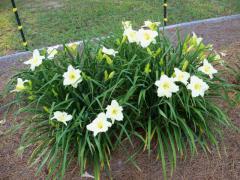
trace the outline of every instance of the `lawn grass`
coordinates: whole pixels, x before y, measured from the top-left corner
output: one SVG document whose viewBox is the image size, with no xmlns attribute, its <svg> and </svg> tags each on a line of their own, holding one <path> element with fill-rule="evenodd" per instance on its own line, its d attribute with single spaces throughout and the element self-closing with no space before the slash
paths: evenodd
<svg viewBox="0 0 240 180">
<path fill-rule="evenodd" d="M 104 35 L 121 30 L 121 20 L 132 20 L 137 25 L 141 24 L 144 20 L 149 20 L 162 21 L 162 0 L 23 0 L 16 0 L 16 2 L 30 49 L 53 45 L 73 41 Z M 169 14 L 169 24 L 171 24 L 201 19 L 226 15 L 236 14 L 240 12 L 240 0 L 169 0 L 168 12 Z M 8 54 L 23 49 L 21 45 L 21 39 L 17 30 L 17 26 L 11 8 L 10 0 L 1 0 L 0 5 L 0 55 Z"/>
</svg>

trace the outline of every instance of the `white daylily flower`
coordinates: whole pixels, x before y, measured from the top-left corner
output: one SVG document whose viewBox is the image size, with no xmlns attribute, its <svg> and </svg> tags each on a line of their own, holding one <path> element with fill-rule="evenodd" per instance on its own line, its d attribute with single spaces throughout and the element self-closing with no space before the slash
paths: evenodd
<svg viewBox="0 0 240 180">
<path fill-rule="evenodd" d="M 134 43 L 134 42 L 138 43 L 137 31 L 130 28 L 126 29 L 125 29 L 124 33 L 122 34 L 128 37 L 127 38 L 129 42 L 130 43 Z"/>
<path fill-rule="evenodd" d="M 174 68 L 175 75 L 174 79 L 175 83 L 177 81 L 181 82 L 186 85 L 188 84 L 188 79 L 190 78 L 190 74 L 186 72 L 182 71 L 177 68 Z"/>
<path fill-rule="evenodd" d="M 198 36 L 194 33 L 196 32 L 192 32 L 192 37 L 196 42 L 198 46 L 202 41 L 204 39 L 201 37 L 196 37 Z"/>
<path fill-rule="evenodd" d="M 122 22 L 123 28 L 124 26 L 124 31 L 123 35 L 126 36 L 127 36 L 128 40 L 130 43 L 137 42 L 137 31 L 136 31 L 132 29 L 132 25 L 130 21 L 124 21 L 126 22 Z"/>
<path fill-rule="evenodd" d="M 217 73 L 218 71 L 206 60 L 208 59 L 204 59 L 203 64 L 202 66 L 197 69 L 207 75 L 210 75 L 208 76 L 212 79 L 213 78 L 213 74 Z"/>
<path fill-rule="evenodd" d="M 72 42 L 74 43 L 70 43 L 66 44 L 67 47 L 71 49 L 76 50 L 77 48 L 80 44 L 80 42 Z"/>
<path fill-rule="evenodd" d="M 124 30 L 128 29 L 132 29 L 132 26 L 131 21 L 122 21 L 122 23 Z"/>
<path fill-rule="evenodd" d="M 49 47 L 47 50 L 47 58 L 51 60 L 54 58 L 54 57 L 58 52 L 56 48 L 54 47 Z"/>
<path fill-rule="evenodd" d="M 162 75 L 159 80 L 156 81 L 155 84 L 158 88 L 157 92 L 159 97 L 167 96 L 166 97 L 168 98 L 172 96 L 172 93 L 177 93 L 175 92 L 179 91 L 179 88 L 175 83 L 173 78 L 169 78 L 168 76 L 164 75 Z"/>
<path fill-rule="evenodd" d="M 33 71 L 34 71 L 36 67 L 40 66 L 42 63 L 43 58 L 44 60 L 44 56 L 41 56 L 39 51 L 36 49 L 33 51 L 33 57 L 29 60 L 24 62 L 24 64 L 28 64 L 30 65 L 30 69 Z"/>
<path fill-rule="evenodd" d="M 124 120 L 123 119 L 123 112 L 122 114 L 123 109 L 118 103 L 116 100 L 112 100 L 111 105 L 108 105 L 106 109 L 107 110 L 106 115 L 108 119 L 109 117 L 112 121 L 112 125 L 113 124 L 115 120 L 120 121 Z"/>
<path fill-rule="evenodd" d="M 160 22 L 152 22 L 148 20 L 149 21 L 144 21 L 144 27 L 147 27 L 151 29 L 152 30 L 156 30 L 157 28 L 160 24 Z"/>
<path fill-rule="evenodd" d="M 187 89 L 191 90 L 192 93 L 192 97 L 202 96 L 203 98 L 205 91 L 209 89 L 209 86 L 201 79 L 196 76 L 191 76 L 190 80 L 190 84 L 188 84 Z"/>
<path fill-rule="evenodd" d="M 82 78 L 80 74 L 82 72 L 78 69 L 74 69 L 72 65 L 69 65 L 68 68 L 67 73 L 66 71 L 63 75 L 64 79 L 63 84 L 64 86 L 71 85 L 75 88 L 77 87 L 78 83 L 80 83 L 82 80 Z"/>
<path fill-rule="evenodd" d="M 148 47 L 151 43 L 155 43 L 156 42 L 155 37 L 159 36 L 158 35 L 157 31 L 149 30 L 139 29 L 141 30 L 138 30 L 137 34 L 137 38 L 141 46 L 144 48 Z"/>
<path fill-rule="evenodd" d="M 51 120 L 56 119 L 58 121 L 64 123 L 67 127 L 67 121 L 73 120 L 72 119 L 72 115 L 66 113 L 66 112 L 57 111 L 53 113 L 55 114 L 54 115 L 51 119 Z"/>
<path fill-rule="evenodd" d="M 94 119 L 91 123 L 86 126 L 89 131 L 93 131 L 95 137 L 98 133 L 102 132 L 106 132 L 107 131 L 109 127 L 111 127 L 112 124 L 109 122 L 107 120 L 106 114 L 102 112 L 103 113 L 98 114 L 96 118 L 97 119 Z"/>
<path fill-rule="evenodd" d="M 102 52 L 105 54 L 114 56 L 119 52 L 114 50 L 115 49 L 107 49 L 107 48 L 103 46 L 102 48 Z"/>
<path fill-rule="evenodd" d="M 29 82 L 29 80 L 24 80 L 20 78 L 17 78 L 17 83 L 15 89 L 10 92 L 19 92 L 25 90 L 26 88 L 24 85 L 24 83 Z"/>
</svg>

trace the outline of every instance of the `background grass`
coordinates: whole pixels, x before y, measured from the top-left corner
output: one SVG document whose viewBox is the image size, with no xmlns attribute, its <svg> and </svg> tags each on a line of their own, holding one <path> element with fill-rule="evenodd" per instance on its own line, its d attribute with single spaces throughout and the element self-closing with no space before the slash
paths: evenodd
<svg viewBox="0 0 240 180">
<path fill-rule="evenodd" d="M 30 49 L 53 45 L 66 42 L 104 35 L 121 30 L 121 20 L 131 20 L 137 25 L 141 24 L 144 20 L 149 20 L 162 21 L 162 0 L 78 0 L 16 0 L 16 2 Z M 169 5 L 168 10 L 169 16 L 169 24 L 179 23 L 193 20 L 226 15 L 236 14 L 240 12 L 240 0 L 169 0 Z M 0 5 L 0 55 L 8 54 L 16 51 L 23 50 L 21 43 L 21 39 L 17 30 L 17 26 L 11 8 L 10 0 L 1 0 Z"/>
</svg>

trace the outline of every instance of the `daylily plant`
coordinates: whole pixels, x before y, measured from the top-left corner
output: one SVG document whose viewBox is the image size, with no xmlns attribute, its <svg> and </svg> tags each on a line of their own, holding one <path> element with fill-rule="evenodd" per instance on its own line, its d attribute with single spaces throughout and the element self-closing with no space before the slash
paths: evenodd
<svg viewBox="0 0 240 180">
<path fill-rule="evenodd" d="M 38 171 L 45 167 L 49 167 L 48 179 L 62 179 L 67 168 L 72 160 L 77 160 L 82 175 L 91 164 L 94 170 L 94 177 L 99 180 L 101 168 L 110 173 L 110 167 L 111 152 L 120 146 L 122 141 L 129 140 L 130 144 L 134 145 L 133 139 L 139 138 L 138 146 L 150 154 L 153 150 L 157 152 L 157 157 L 162 160 L 163 177 L 167 178 L 165 157 L 168 155 L 172 170 L 176 166 L 177 152 L 182 156 L 189 153 L 188 146 L 192 155 L 196 152 L 198 147 L 202 147 L 205 151 L 209 151 L 209 142 L 218 147 L 220 124 L 227 126 L 231 124 L 223 111 L 213 102 L 211 97 L 221 97 L 221 93 L 230 90 L 230 86 L 220 75 L 214 66 L 219 64 L 222 57 L 215 52 L 212 45 L 205 45 L 202 38 L 195 34 L 189 35 L 175 46 L 163 33 L 159 33 L 159 22 L 145 21 L 139 29 L 135 29 L 129 20 L 123 23 L 123 31 L 120 37 L 112 36 L 107 38 L 96 46 L 96 42 L 85 41 L 80 53 L 80 42 L 63 45 L 64 48 L 51 47 L 42 51 L 34 50 L 32 58 L 23 63 L 30 65 L 30 70 L 25 70 L 12 78 L 7 92 L 16 92 L 16 100 L 8 104 L 14 104 L 18 103 L 23 106 L 17 114 L 21 112 L 33 113 L 32 117 L 24 119 L 21 123 L 25 130 L 21 148 L 32 146 L 34 150 L 32 155 L 33 163 L 41 161 Z"/>
</svg>

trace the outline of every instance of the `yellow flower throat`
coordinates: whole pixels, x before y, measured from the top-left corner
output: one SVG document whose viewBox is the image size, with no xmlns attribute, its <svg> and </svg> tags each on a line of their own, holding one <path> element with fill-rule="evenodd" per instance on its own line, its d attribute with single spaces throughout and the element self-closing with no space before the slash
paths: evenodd
<svg viewBox="0 0 240 180">
<path fill-rule="evenodd" d="M 144 32 L 144 36 L 143 34 L 145 40 L 150 40 L 150 38 L 151 38 L 149 34 L 145 33 Z"/>
<path fill-rule="evenodd" d="M 117 110 L 116 109 L 112 109 L 112 114 L 115 115 L 117 114 Z"/>
<path fill-rule="evenodd" d="M 76 78 L 76 76 L 74 72 L 72 72 L 69 74 L 69 78 L 72 80 L 75 80 Z"/>
<path fill-rule="evenodd" d="M 162 86 L 164 90 L 165 89 L 166 90 L 170 88 L 170 84 L 168 82 L 164 82 Z"/>
<path fill-rule="evenodd" d="M 103 122 L 101 121 L 99 121 L 97 125 L 98 128 L 101 129 L 103 128 Z"/>
<path fill-rule="evenodd" d="M 199 84 L 195 84 L 194 87 L 195 90 L 199 91 L 201 89 L 201 85 Z"/>
</svg>

